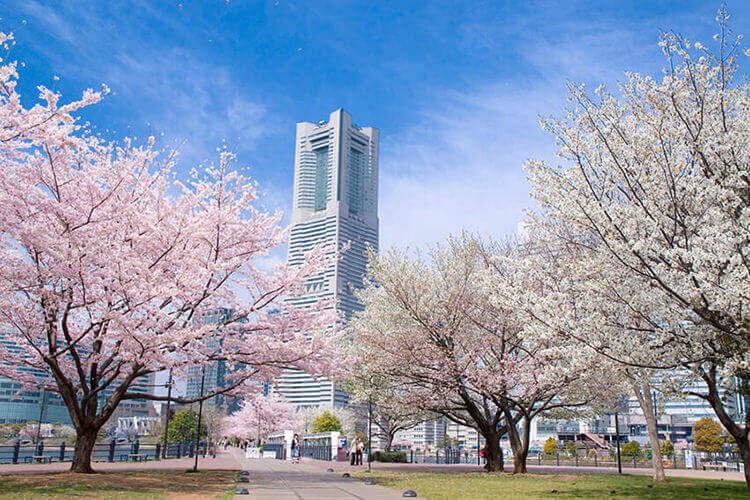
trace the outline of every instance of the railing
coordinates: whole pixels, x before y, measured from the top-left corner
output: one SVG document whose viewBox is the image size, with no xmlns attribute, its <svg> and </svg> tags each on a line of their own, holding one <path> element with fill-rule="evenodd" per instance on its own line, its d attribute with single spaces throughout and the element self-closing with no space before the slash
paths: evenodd
<svg viewBox="0 0 750 500">
<path fill-rule="evenodd" d="M 453 450 L 440 449 L 430 452 L 422 450 L 406 450 L 407 462 L 412 463 L 435 464 L 477 464 L 477 454 L 476 450 Z"/>
<path fill-rule="evenodd" d="M 270 443 L 266 442 L 263 446 L 263 453 L 270 452 L 275 452 L 275 459 L 285 459 L 285 447 L 284 443 Z"/>
<path fill-rule="evenodd" d="M 62 442 L 60 445 L 46 446 L 42 440 L 39 444 L 21 445 L 19 441 L 12 445 L 0 446 L 0 463 L 33 463 L 47 461 L 54 462 L 71 461 L 74 449 L 74 444 Z M 109 462 L 135 460 L 156 460 L 161 459 L 161 443 L 151 444 L 142 444 L 138 441 L 131 443 L 117 443 L 113 440 L 107 443 L 95 443 L 92 453 L 92 461 Z M 193 457 L 195 452 L 195 442 L 190 442 L 168 443 L 166 458 Z M 205 457 L 209 455 L 215 456 L 215 447 L 204 442 L 198 446 L 198 453 Z"/>
<path fill-rule="evenodd" d="M 321 445 L 301 444 L 300 447 L 300 455 L 303 457 L 315 459 L 317 460 L 332 461 L 333 459 L 331 445 Z"/>
<path fill-rule="evenodd" d="M 605 450 L 600 450 L 599 453 L 581 454 L 548 453 L 530 452 L 527 457 L 527 466 L 595 467 L 617 468 L 617 462 L 616 457 Z M 485 464 L 484 459 L 477 456 L 476 450 L 463 450 L 459 451 L 439 449 L 431 452 L 420 450 L 406 450 L 407 462 L 418 464 Z M 742 471 L 741 461 L 736 457 L 731 456 L 718 458 L 709 461 L 699 461 L 695 456 L 693 462 L 685 465 L 684 454 L 674 454 L 662 457 L 662 462 L 665 468 L 674 469 L 709 469 L 727 471 Z M 623 468 L 652 468 L 651 459 L 622 454 L 621 461 Z M 503 457 L 505 464 L 512 465 L 514 456 L 505 449 Z"/>
</svg>

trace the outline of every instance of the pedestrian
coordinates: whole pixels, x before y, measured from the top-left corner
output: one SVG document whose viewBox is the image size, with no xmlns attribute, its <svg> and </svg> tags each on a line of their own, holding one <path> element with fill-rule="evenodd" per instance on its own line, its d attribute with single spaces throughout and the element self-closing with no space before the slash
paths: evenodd
<svg viewBox="0 0 750 500">
<path fill-rule="evenodd" d="M 299 462 L 300 448 L 300 442 L 299 435 L 295 433 L 292 440 L 291 444 L 292 462 L 297 463 Z"/>
<path fill-rule="evenodd" d="M 357 440 L 356 461 L 356 465 L 363 465 L 363 456 L 364 444 L 358 437 Z"/>
<path fill-rule="evenodd" d="M 358 437 L 355 436 L 352 440 L 351 443 L 349 451 L 350 465 L 352 466 L 356 465 L 357 449 Z"/>
</svg>

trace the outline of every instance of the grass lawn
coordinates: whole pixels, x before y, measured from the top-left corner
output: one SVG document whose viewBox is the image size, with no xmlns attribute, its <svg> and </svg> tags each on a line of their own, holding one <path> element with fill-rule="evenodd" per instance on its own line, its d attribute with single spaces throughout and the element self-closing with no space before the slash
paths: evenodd
<svg viewBox="0 0 750 500">
<path fill-rule="evenodd" d="M 74 498 L 79 499 L 94 498 L 98 499 L 169 498 L 201 499 L 206 498 L 232 498 L 237 471 L 201 471 L 197 473 L 188 473 L 177 471 L 134 471 L 132 472 L 109 472 L 93 474 L 76 474 L 68 472 L 43 474 L 21 474 L 13 476 L 0 476 L 0 499 Z"/>
<path fill-rule="evenodd" d="M 671 498 L 683 500 L 698 498 L 745 499 L 750 498 L 744 482 L 695 479 L 668 478 L 666 484 L 655 484 L 648 476 L 601 474 L 528 474 L 515 476 L 503 473 L 451 472 L 424 472 L 376 471 L 369 473 L 363 471 L 353 474 L 360 478 L 372 478 L 378 484 L 400 490 L 413 489 L 419 496 L 434 500 L 455 499 L 582 498 Z"/>
</svg>

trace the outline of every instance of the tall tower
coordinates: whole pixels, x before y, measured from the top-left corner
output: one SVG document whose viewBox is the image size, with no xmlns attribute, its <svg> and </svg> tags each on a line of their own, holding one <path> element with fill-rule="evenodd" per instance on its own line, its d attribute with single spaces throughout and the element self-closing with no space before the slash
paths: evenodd
<svg viewBox="0 0 750 500">
<path fill-rule="evenodd" d="M 341 258 L 307 284 L 307 294 L 293 302 L 300 307 L 308 306 L 321 299 L 334 298 L 338 309 L 346 320 L 362 307 L 353 292 L 362 285 L 367 263 L 366 248 L 378 249 L 378 222 L 377 211 L 379 130 L 371 127 L 359 127 L 352 123 L 350 115 L 341 108 L 330 114 L 328 121 L 317 123 L 298 122 L 296 132 L 293 207 L 291 219 L 291 232 L 288 250 L 288 263 L 294 265 L 302 262 L 306 253 L 319 244 L 336 243 L 339 248 L 350 245 Z M 348 396 L 327 379 L 315 379 L 300 371 L 288 371 L 278 383 L 278 391 L 292 403 L 300 406 L 343 405 L 348 403 Z"/>
</svg>

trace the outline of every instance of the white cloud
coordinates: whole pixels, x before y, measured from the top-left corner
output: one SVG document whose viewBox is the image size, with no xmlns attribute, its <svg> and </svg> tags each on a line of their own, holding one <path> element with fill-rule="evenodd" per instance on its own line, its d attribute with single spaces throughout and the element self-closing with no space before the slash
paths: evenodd
<svg viewBox="0 0 750 500">
<path fill-rule="evenodd" d="M 440 105 L 423 113 L 423 119 L 399 135 L 385 135 L 381 148 L 380 216 L 381 246 L 422 246 L 442 240 L 449 234 L 467 230 L 498 238 L 514 232 L 524 208 L 530 204 L 522 164 L 531 157 L 549 157 L 552 151 L 553 141 L 542 132 L 536 116 L 557 100 L 555 94 L 544 89 L 516 90 L 496 85 L 472 92 L 442 92 Z"/>
<path fill-rule="evenodd" d="M 499 239 L 517 233 L 524 209 L 533 207 L 522 165 L 531 158 L 555 162 L 555 140 L 540 128 L 538 116 L 561 115 L 567 105 L 565 85 L 568 80 L 613 84 L 628 70 L 651 72 L 658 67 L 657 33 L 650 38 L 643 34 L 612 26 L 581 24 L 567 27 L 555 40 L 529 39 L 518 64 L 526 68 L 521 75 L 512 67 L 497 68 L 497 79 L 461 91 L 432 88 L 433 105 L 421 110 L 421 119 L 399 132 L 389 134 L 387 130 L 382 133 L 380 172 L 380 221 L 381 247 L 400 246 L 422 246 L 440 241 L 464 229 Z M 471 32 L 473 39 L 492 40 L 475 26 Z"/>
</svg>

